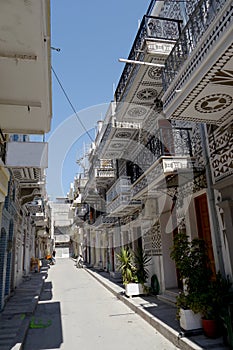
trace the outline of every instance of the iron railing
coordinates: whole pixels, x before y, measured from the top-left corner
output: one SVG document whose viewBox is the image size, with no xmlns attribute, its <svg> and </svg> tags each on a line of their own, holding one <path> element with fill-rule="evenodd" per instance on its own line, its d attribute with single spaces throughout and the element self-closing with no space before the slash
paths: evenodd
<svg viewBox="0 0 233 350">
<path fill-rule="evenodd" d="M 89 212 L 89 208 L 88 204 L 82 204 L 78 206 L 75 210 L 75 216 L 79 217 L 80 218 L 84 218 L 86 214 L 90 213 Z"/>
<path fill-rule="evenodd" d="M 155 162 L 163 157 L 171 157 L 171 159 L 178 157 L 184 158 L 182 157 L 193 158 L 193 147 L 191 139 L 191 135 L 192 129 L 188 128 L 170 127 L 160 127 L 151 137 L 136 159 L 131 165 L 128 171 L 131 179 L 132 184 L 136 182 L 141 176 L 155 164 L 158 169 L 156 171 L 163 173 L 160 162 L 158 164 Z M 145 178 L 145 186 L 147 181 Z"/>
<path fill-rule="evenodd" d="M 111 202 L 120 195 L 123 194 L 128 195 L 130 194 L 131 182 L 130 177 L 126 176 L 121 176 L 121 177 L 116 180 L 116 181 L 112 186 L 107 192 L 106 194 L 106 198 L 107 204 Z"/>
<path fill-rule="evenodd" d="M 6 157 L 6 139 L 4 135 L 0 129 L 0 158 L 5 165 Z"/>
<path fill-rule="evenodd" d="M 223 6 L 228 0 L 200 0 L 195 9 L 191 15 L 179 38 L 170 53 L 165 62 L 165 66 L 162 72 L 163 85 L 165 92 L 171 83 L 174 79 L 181 67 L 190 55 L 197 45 L 203 35 L 209 27 L 211 23 L 216 17 Z"/>
<path fill-rule="evenodd" d="M 155 157 L 154 161 L 162 156 L 187 156 L 192 157 L 193 153 L 192 151 L 191 134 L 191 128 L 167 127 L 160 127 L 158 131 L 154 134 L 148 142 L 146 146 L 152 153 Z"/>
<path fill-rule="evenodd" d="M 118 220 L 118 219 L 114 217 L 109 217 L 105 215 L 107 214 L 103 214 L 103 215 L 98 216 L 95 221 L 94 224 L 95 227 L 106 226 L 106 227 L 114 225 Z"/>
<path fill-rule="evenodd" d="M 181 26 L 181 21 L 167 18 L 163 18 L 145 15 L 142 21 L 135 39 L 128 57 L 129 60 L 143 60 L 142 50 L 144 45 L 145 39 L 153 39 L 174 41 L 178 39 L 181 31 L 180 24 Z M 115 101 L 118 102 L 120 101 L 127 84 L 130 76 L 135 67 L 132 63 L 127 63 L 120 78 L 115 94 Z"/>
</svg>

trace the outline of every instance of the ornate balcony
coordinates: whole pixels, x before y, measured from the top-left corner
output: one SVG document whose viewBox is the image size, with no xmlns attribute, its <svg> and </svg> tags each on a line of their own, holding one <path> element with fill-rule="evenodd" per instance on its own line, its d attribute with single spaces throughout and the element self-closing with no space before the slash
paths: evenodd
<svg viewBox="0 0 233 350">
<path fill-rule="evenodd" d="M 44 169 L 48 167 L 48 142 L 8 142 L 7 144 L 6 165 L 11 168 L 39 168 Z"/>
<path fill-rule="evenodd" d="M 36 226 L 46 226 L 47 224 L 45 209 L 44 201 L 43 198 L 35 197 L 33 201 L 27 203 L 26 206 L 28 211 L 30 212 L 32 220 L 33 220 Z"/>
<path fill-rule="evenodd" d="M 87 204 L 82 204 L 80 202 L 73 212 L 73 221 L 77 226 L 82 227 L 84 224 L 85 220 L 87 220 L 87 217 L 89 213 L 89 205 Z"/>
<path fill-rule="evenodd" d="M 148 196 L 148 193 L 157 192 L 159 188 L 164 187 L 181 185 L 186 177 L 186 181 L 190 177 L 188 174 L 193 175 L 195 158 L 193 156 L 191 140 L 191 129 L 187 128 L 181 128 L 175 127 L 171 128 L 160 127 L 156 134 L 151 138 L 147 145 L 135 161 L 143 170 L 143 172 L 137 172 L 137 166 L 133 165 L 132 168 L 131 178 L 133 182 L 131 192 L 132 198 L 136 199 Z"/>
<path fill-rule="evenodd" d="M 162 88 L 161 68 L 153 66 L 153 67 L 138 65 L 127 63 L 120 78 L 115 94 L 115 101 L 117 102 L 119 110 L 119 102 L 123 103 L 127 102 L 128 104 L 127 108 L 121 111 L 121 118 L 129 122 L 135 120 L 139 121 L 145 119 L 146 113 L 142 107 L 142 105 L 150 106 L 149 105 L 155 106 L 155 101 L 159 101 Z M 128 57 L 129 60 L 144 61 L 144 62 L 155 63 L 162 66 L 172 49 L 175 42 L 179 37 L 180 31 L 180 21 L 172 19 L 155 17 L 146 15 L 144 16 Z M 135 110 L 135 106 L 132 107 L 131 104 L 135 104 L 139 108 L 140 106 L 140 111 Z"/>
<path fill-rule="evenodd" d="M 84 218 L 87 213 L 88 215 L 89 210 L 89 206 L 86 204 L 80 204 L 76 207 L 75 212 L 75 217 L 83 219 Z"/>
<path fill-rule="evenodd" d="M 4 163 L 5 163 L 6 157 L 6 139 L 1 130 L 0 128 L 0 160 Z"/>
<path fill-rule="evenodd" d="M 119 217 L 131 214 L 141 206 L 141 201 L 139 200 L 132 200 L 131 195 L 131 182 L 130 177 L 125 176 L 121 176 L 109 190 L 106 195 L 106 210 L 109 217 Z"/>
<path fill-rule="evenodd" d="M 112 226 L 116 223 L 118 219 L 114 217 L 110 217 L 105 215 L 102 215 L 98 216 L 93 225 L 93 226 L 97 228 L 97 227 L 100 228 L 107 228 Z"/>
<path fill-rule="evenodd" d="M 98 155 L 101 159 L 101 157 L 111 159 L 118 159 L 122 158 L 132 139 L 139 133 L 141 127 L 141 123 L 132 121 L 130 122 L 117 121 L 115 117 L 112 117 L 109 122 L 102 137 L 101 141 L 98 148 Z"/>
<path fill-rule="evenodd" d="M 97 162 L 99 163 L 95 165 L 94 172 L 94 176 L 97 182 L 100 181 L 102 182 L 102 179 L 110 179 L 108 178 L 114 179 L 115 177 L 115 171 L 113 161 L 110 159 L 101 159 Z"/>
<path fill-rule="evenodd" d="M 32 202 L 36 196 L 45 196 L 45 169 L 48 165 L 48 144 L 43 142 L 7 142 L 6 164 L 8 168 L 10 168 L 14 176 L 20 184 L 20 190 L 21 204 L 24 204 L 28 202 Z"/>
<path fill-rule="evenodd" d="M 232 100 L 233 89 L 233 3 L 229 0 L 200 0 L 172 50 L 165 62 L 165 67 L 163 71 L 163 84 L 166 91 L 163 97 L 164 107 L 164 111 L 168 119 L 180 119 L 198 122 L 203 122 L 217 124 L 222 124 L 231 120 L 232 116 L 233 98 Z"/>
<path fill-rule="evenodd" d="M 89 178 L 87 183 L 86 188 L 90 190 L 91 189 L 95 190 L 97 188 L 103 188 L 110 187 L 113 182 L 115 178 L 115 171 L 114 162 L 110 159 L 100 159 L 96 160 L 93 160 L 93 162 L 89 170 Z"/>
<path fill-rule="evenodd" d="M 0 97 L 0 105 L 1 127 L 4 133 L 30 134 L 46 134 L 50 129 L 52 112 L 51 109 L 51 46 L 50 15 L 50 1 L 36 0 L 38 1 L 18 1 L 15 3 L 8 1 L 1 5 L 0 20 L 1 50 L 0 54 L 1 66 Z M 17 14 L 17 21 L 15 17 Z"/>
</svg>

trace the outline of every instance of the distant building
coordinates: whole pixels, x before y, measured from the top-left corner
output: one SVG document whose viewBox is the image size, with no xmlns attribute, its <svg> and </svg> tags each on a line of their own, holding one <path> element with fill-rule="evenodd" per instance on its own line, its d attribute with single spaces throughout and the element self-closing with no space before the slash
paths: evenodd
<svg viewBox="0 0 233 350">
<path fill-rule="evenodd" d="M 56 257 L 65 258 L 69 257 L 71 254 L 70 237 L 71 231 L 71 227 L 73 223 L 73 218 L 70 218 L 70 206 L 71 206 L 69 198 L 58 197 L 55 202 L 49 202 L 49 207 L 51 211 L 51 237 L 53 244 L 53 249 L 56 250 Z"/>
</svg>

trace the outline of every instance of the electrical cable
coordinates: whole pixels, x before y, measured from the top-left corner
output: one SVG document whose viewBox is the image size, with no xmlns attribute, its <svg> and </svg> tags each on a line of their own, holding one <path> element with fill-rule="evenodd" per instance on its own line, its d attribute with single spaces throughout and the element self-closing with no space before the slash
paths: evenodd
<svg viewBox="0 0 233 350">
<path fill-rule="evenodd" d="M 79 116 L 74 106 L 71 101 L 62 84 L 60 80 L 53 67 L 51 66 L 52 71 L 57 81 L 63 92 L 63 93 L 65 96 L 72 109 L 75 114 L 76 117 L 87 134 L 91 140 L 93 143 L 94 141 L 89 132 L 86 128 Z"/>
</svg>

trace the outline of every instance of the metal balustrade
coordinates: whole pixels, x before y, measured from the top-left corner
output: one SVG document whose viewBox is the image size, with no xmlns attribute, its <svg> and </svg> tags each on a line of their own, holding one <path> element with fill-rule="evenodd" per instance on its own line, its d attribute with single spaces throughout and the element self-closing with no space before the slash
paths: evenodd
<svg viewBox="0 0 233 350">
<path fill-rule="evenodd" d="M 180 27 L 181 21 L 167 18 L 163 18 L 145 15 L 142 21 L 128 57 L 129 60 L 143 60 L 144 55 L 142 52 L 144 45 L 146 39 L 150 40 L 170 41 L 174 41 L 178 39 L 181 31 Z M 132 63 L 127 63 L 120 78 L 118 85 L 115 92 L 115 101 L 118 102 L 120 101 L 131 74 L 135 67 Z"/>
<path fill-rule="evenodd" d="M 117 218 L 113 217 L 109 217 L 105 215 L 101 215 L 97 217 L 93 225 L 93 226 L 97 227 L 101 227 L 104 226 L 109 227 L 115 224 L 118 220 Z"/>
<path fill-rule="evenodd" d="M 162 77 L 164 90 L 166 91 L 171 83 L 174 79 L 182 66 L 186 61 L 191 54 L 206 31 L 219 12 L 228 0 L 200 0 L 195 9 L 191 15 L 186 25 L 183 29 L 179 38 L 170 53 L 165 62 L 165 66 L 162 72 Z"/>
<path fill-rule="evenodd" d="M 0 128 L 0 159 L 1 159 L 3 163 L 5 163 L 6 157 L 6 139 L 1 130 Z"/>
<path fill-rule="evenodd" d="M 106 194 L 106 198 L 107 204 L 111 202 L 118 196 L 122 194 L 124 194 L 128 195 L 130 192 L 131 182 L 130 177 L 126 176 L 123 176 L 119 178 L 107 192 Z"/>
</svg>

